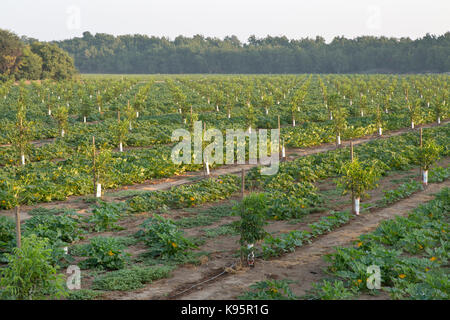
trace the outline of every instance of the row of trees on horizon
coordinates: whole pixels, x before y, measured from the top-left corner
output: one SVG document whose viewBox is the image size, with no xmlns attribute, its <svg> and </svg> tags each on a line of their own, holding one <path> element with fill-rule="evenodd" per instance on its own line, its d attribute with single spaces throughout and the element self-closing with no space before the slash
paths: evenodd
<svg viewBox="0 0 450 320">
<path fill-rule="evenodd" d="M 82 37 L 53 42 L 73 56 L 77 68 L 84 73 L 270 73 L 362 73 L 366 72 L 397 73 L 450 72 L 450 32 L 437 36 L 428 34 L 419 39 L 378 37 L 364 36 L 353 39 L 342 37 L 335 37 L 330 43 L 326 43 L 324 38 L 320 37 L 291 40 L 286 37 L 275 37 L 269 36 L 259 39 L 252 35 L 245 44 L 235 36 L 230 36 L 223 39 L 213 38 L 196 35 L 192 37 L 177 36 L 173 41 L 167 38 L 142 35 L 125 35 L 117 36 L 101 33 L 93 35 L 89 32 L 84 32 Z"/>
</svg>

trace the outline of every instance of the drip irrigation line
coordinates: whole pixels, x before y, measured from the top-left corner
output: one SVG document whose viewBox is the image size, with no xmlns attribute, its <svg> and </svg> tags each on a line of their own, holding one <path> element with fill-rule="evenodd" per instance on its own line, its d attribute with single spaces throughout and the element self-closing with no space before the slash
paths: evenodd
<svg viewBox="0 0 450 320">
<path fill-rule="evenodd" d="M 179 293 L 178 293 L 175 295 L 171 297 L 174 298 L 183 294 L 193 289 L 194 288 L 203 284 L 211 281 L 221 276 L 226 273 L 228 268 L 232 268 L 237 264 L 235 263 L 234 263 L 229 267 L 225 267 L 223 271 L 217 275 L 214 276 L 210 278 L 199 283 L 195 284 Z"/>
</svg>

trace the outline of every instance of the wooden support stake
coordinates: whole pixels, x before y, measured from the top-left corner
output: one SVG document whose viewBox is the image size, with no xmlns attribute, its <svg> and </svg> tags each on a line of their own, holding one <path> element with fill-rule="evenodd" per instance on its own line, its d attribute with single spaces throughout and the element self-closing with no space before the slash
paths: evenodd
<svg viewBox="0 0 450 320">
<path fill-rule="evenodd" d="M 421 149 L 423 145 L 423 130 L 424 129 L 420 128 L 420 145 Z"/>
<path fill-rule="evenodd" d="M 245 170 L 246 169 L 242 168 L 241 175 L 241 198 L 244 199 L 245 185 Z"/>
<path fill-rule="evenodd" d="M 20 207 L 18 204 L 15 209 L 16 230 L 16 243 L 18 248 L 21 248 L 21 230 L 20 213 Z"/>
<path fill-rule="evenodd" d="M 352 196 L 351 194 L 352 202 L 352 213 L 355 214 L 356 212 L 355 203 L 355 199 L 353 189 L 352 191 Z M 351 162 L 355 161 L 354 160 L 354 156 L 353 143 L 351 140 L 350 145 L 350 150 Z"/>
<path fill-rule="evenodd" d="M 278 123 L 279 137 L 278 142 L 279 148 L 279 152 L 281 149 L 281 128 L 280 117 L 278 114 Z"/>
<path fill-rule="evenodd" d="M 424 147 L 423 146 L 423 132 L 422 128 L 419 129 L 420 133 L 420 148 Z M 421 177 L 423 175 L 423 171 L 421 166 L 420 168 L 420 173 L 419 173 Z"/>
<path fill-rule="evenodd" d="M 351 160 L 353 163 L 354 159 L 354 154 L 353 147 L 353 143 L 351 140 L 350 145 Z"/>
<path fill-rule="evenodd" d="M 96 195 L 96 187 L 97 189 L 96 182 L 97 184 L 96 177 L 96 153 L 95 140 L 95 136 L 92 137 L 93 149 L 93 186 L 94 198 Z"/>
</svg>

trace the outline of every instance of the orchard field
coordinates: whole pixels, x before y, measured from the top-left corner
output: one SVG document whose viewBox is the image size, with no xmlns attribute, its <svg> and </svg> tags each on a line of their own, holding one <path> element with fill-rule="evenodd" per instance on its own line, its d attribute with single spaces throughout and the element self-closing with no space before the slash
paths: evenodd
<svg viewBox="0 0 450 320">
<path fill-rule="evenodd" d="M 447 75 L 305 75 L 280 75 L 84 76 L 78 81 L 7 82 L 0 85 L 0 294 L 3 299 L 338 299 L 449 299 L 448 265 L 450 190 L 450 134 Z M 273 153 L 280 152 L 280 166 L 276 175 L 262 175 L 260 166 L 252 164 L 174 164 L 171 155 L 175 142 L 170 138 L 177 128 L 193 132 L 195 121 L 201 121 L 205 129 L 242 129 L 247 132 L 280 128 L 279 150 L 269 143 Z M 381 275 L 380 287 L 370 289 L 368 267 L 376 265 Z M 70 288 L 71 274 L 76 268 L 81 268 L 81 288 Z M 28 257 L 30 263 L 25 270 L 19 260 Z"/>
</svg>

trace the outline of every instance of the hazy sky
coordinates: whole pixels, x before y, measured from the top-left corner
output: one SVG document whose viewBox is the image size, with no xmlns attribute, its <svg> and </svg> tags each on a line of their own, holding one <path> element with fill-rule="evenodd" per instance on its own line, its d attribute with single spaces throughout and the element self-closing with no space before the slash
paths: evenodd
<svg viewBox="0 0 450 320">
<path fill-rule="evenodd" d="M 81 36 L 82 32 L 120 34 L 144 34 L 174 38 L 179 35 L 191 36 L 195 34 L 222 38 L 227 35 L 235 35 L 244 42 L 252 33 L 259 37 L 285 35 L 290 38 L 314 37 L 321 34 L 328 42 L 335 36 L 343 35 L 350 38 L 362 35 L 408 36 L 414 39 L 428 33 L 441 35 L 450 29 L 450 0 L 324 0 L 195 0 L 12 0 L 0 0 L 0 28 L 12 30 L 20 35 L 25 35 L 42 40 L 58 40 Z"/>
</svg>

